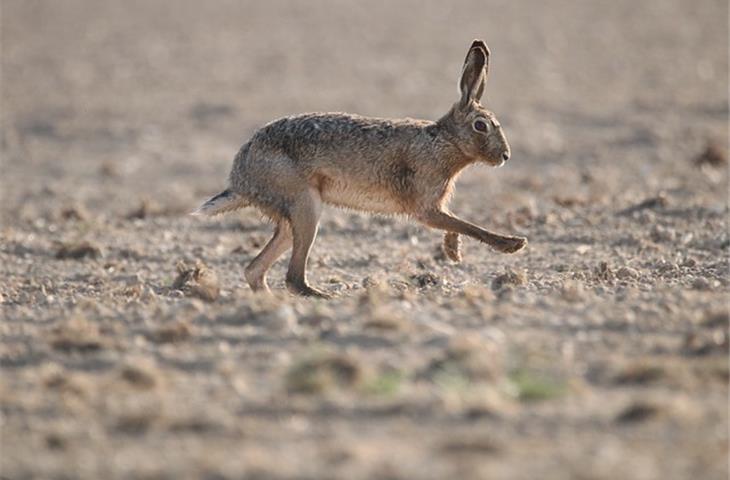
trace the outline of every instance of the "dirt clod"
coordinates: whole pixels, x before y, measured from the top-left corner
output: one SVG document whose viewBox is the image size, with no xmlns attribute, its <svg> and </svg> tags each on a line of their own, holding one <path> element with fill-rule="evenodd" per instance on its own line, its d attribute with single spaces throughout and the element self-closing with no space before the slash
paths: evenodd
<svg viewBox="0 0 730 480">
<path fill-rule="evenodd" d="M 190 338 L 192 334 L 192 327 L 188 322 L 182 321 L 175 321 L 159 326 L 150 333 L 149 337 L 151 341 L 162 344 L 165 343 L 175 343 L 184 341 Z"/>
<path fill-rule="evenodd" d="M 474 437 L 472 438 L 463 438 L 450 440 L 442 444 L 439 448 L 442 452 L 452 455 L 464 456 L 465 455 L 493 455 L 498 453 L 502 450 L 502 446 L 492 438 L 488 437 Z"/>
<path fill-rule="evenodd" d="M 50 345 L 55 349 L 70 352 L 88 352 L 97 351 L 107 346 L 107 342 L 101 335 L 98 326 L 82 316 L 78 315 L 68 320 L 52 330 L 50 336 Z"/>
<path fill-rule="evenodd" d="M 728 329 L 730 326 L 730 312 L 727 310 L 719 310 L 717 311 L 711 311 L 705 314 L 705 315 L 701 323 L 705 326 L 713 328 L 723 328 Z"/>
<path fill-rule="evenodd" d="M 617 415 L 615 419 L 617 423 L 626 424 L 638 423 L 648 421 L 658 416 L 662 410 L 659 406 L 651 403 L 639 402 L 635 402 L 625 408 Z"/>
<path fill-rule="evenodd" d="M 692 288 L 696 290 L 707 291 L 712 289 L 712 284 L 707 278 L 703 277 L 698 277 L 692 281 Z"/>
<path fill-rule="evenodd" d="M 653 383 L 665 377 L 666 373 L 663 367 L 657 364 L 641 363 L 634 363 L 623 368 L 614 378 L 614 382 L 620 385 L 644 385 Z"/>
<path fill-rule="evenodd" d="M 359 362 L 349 356 L 332 352 L 317 352 L 296 362 L 289 370 L 286 376 L 286 384 L 287 390 L 294 393 L 317 394 L 325 392 L 335 388 L 351 388 L 359 384 L 363 379 L 363 369 Z"/>
<path fill-rule="evenodd" d="M 73 259 L 96 258 L 100 257 L 102 254 L 100 247 L 89 241 L 80 241 L 76 242 L 69 242 L 60 244 L 55 253 L 55 258 L 60 259 Z"/>
<path fill-rule="evenodd" d="M 140 202 L 138 207 L 131 211 L 125 217 L 130 220 L 139 219 L 145 219 L 149 217 L 160 213 L 161 208 L 158 204 L 146 199 L 140 201 Z"/>
<path fill-rule="evenodd" d="M 585 290 L 582 283 L 578 281 L 574 280 L 567 280 L 562 283 L 561 289 L 561 295 L 564 300 L 575 303 L 579 302 L 584 299 L 585 294 Z"/>
<path fill-rule="evenodd" d="M 178 274 L 172 285 L 173 290 L 181 290 L 187 295 L 197 297 L 205 301 L 210 302 L 217 300 L 220 294 L 220 288 L 217 275 L 198 259 L 193 265 L 188 264 L 183 261 L 178 262 L 176 267 Z"/>
<path fill-rule="evenodd" d="M 425 376 L 438 384 L 445 385 L 450 385 L 456 382 L 467 381 L 465 382 L 494 381 L 502 375 L 502 359 L 500 353 L 495 345 L 478 341 L 464 336 L 459 336 L 452 339 L 443 353 L 431 361 L 425 372 Z"/>
<path fill-rule="evenodd" d="M 605 281 L 609 282 L 613 280 L 615 275 L 613 270 L 606 261 L 602 261 L 593 269 L 593 274 L 596 281 Z"/>
<path fill-rule="evenodd" d="M 66 448 L 67 443 L 65 439 L 59 434 L 55 433 L 51 433 L 45 436 L 45 441 L 46 447 L 51 450 L 62 450 Z"/>
<path fill-rule="evenodd" d="M 683 344 L 682 350 L 686 355 L 695 356 L 703 356 L 716 354 L 727 356 L 730 348 L 730 341 L 728 331 L 723 329 L 718 329 L 708 334 L 692 332 L 686 335 Z"/>
<path fill-rule="evenodd" d="M 384 331 L 402 331 L 407 329 L 408 323 L 406 319 L 397 311 L 386 307 L 377 307 L 377 306 L 370 309 L 363 323 L 363 328 Z"/>
<path fill-rule="evenodd" d="M 636 204 L 626 208 L 618 212 L 619 215 L 630 215 L 634 213 L 649 209 L 655 209 L 667 207 L 669 205 L 669 201 L 667 197 L 664 193 L 659 193 L 658 195 L 650 197 Z"/>
<path fill-rule="evenodd" d="M 509 286 L 518 286 L 525 285 L 527 281 L 527 277 L 524 271 L 516 270 L 509 268 L 504 272 L 493 279 L 491 287 L 495 292 Z"/>
<path fill-rule="evenodd" d="M 90 216 L 88 211 L 80 205 L 74 205 L 65 207 L 60 211 L 59 215 L 62 220 L 69 221 L 83 221 L 88 220 Z"/>
<path fill-rule="evenodd" d="M 425 272 L 412 275 L 411 278 L 415 285 L 419 288 L 425 288 L 438 286 L 442 282 L 439 276 L 433 273 L 429 272 Z"/>
<path fill-rule="evenodd" d="M 154 387 L 158 382 L 155 372 L 148 366 L 142 365 L 130 364 L 123 367 L 119 373 L 119 378 L 126 383 L 137 388 L 144 389 L 149 389 Z"/>
<path fill-rule="evenodd" d="M 616 272 L 616 276 L 618 279 L 625 280 L 635 279 L 639 277 L 639 273 L 634 269 L 626 266 L 621 266 Z"/>
<path fill-rule="evenodd" d="M 705 165 L 717 168 L 724 166 L 728 164 L 728 159 L 726 151 L 716 142 L 709 142 L 703 152 L 696 156 L 693 160 L 693 164 L 699 167 L 705 166 Z"/>
</svg>

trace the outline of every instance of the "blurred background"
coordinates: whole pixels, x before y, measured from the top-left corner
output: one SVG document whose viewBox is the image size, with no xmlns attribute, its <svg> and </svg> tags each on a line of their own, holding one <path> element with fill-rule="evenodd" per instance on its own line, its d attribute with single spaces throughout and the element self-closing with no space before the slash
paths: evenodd
<svg viewBox="0 0 730 480">
<path fill-rule="evenodd" d="M 606 478 L 727 478 L 727 469 L 728 117 L 728 3 L 723 0 L 370 1 L 0 0 L 0 155 L 0 273 L 2 448 L 2 478 Z M 512 159 L 500 170 L 475 165 L 460 179 L 452 206 L 456 214 L 494 230 L 529 236 L 530 248 L 516 256 L 498 255 L 472 240 L 464 241 L 465 263 L 449 264 L 440 253 L 440 234 L 402 220 L 326 209 L 310 263 L 310 281 L 339 296 L 330 303 L 309 302 L 283 294 L 284 261 L 269 275 L 274 297 L 252 296 L 242 272 L 272 231 L 253 209 L 206 222 L 185 215 L 224 187 L 234 154 L 256 129 L 279 116 L 311 111 L 344 111 L 374 116 L 437 119 L 458 99 L 457 84 L 466 50 L 474 38 L 484 39 L 491 49 L 491 72 L 483 103 L 498 115 L 512 147 Z M 207 285 L 185 285 L 203 269 Z"/>
</svg>

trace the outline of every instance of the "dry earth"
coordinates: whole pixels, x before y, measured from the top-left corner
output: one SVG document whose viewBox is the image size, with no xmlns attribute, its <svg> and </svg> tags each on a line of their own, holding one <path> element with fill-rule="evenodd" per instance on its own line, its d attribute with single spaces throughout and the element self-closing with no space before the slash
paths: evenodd
<svg viewBox="0 0 730 480">
<path fill-rule="evenodd" d="M 582 1 L 310 1 L 306 2 L 2 0 L 2 224 L 0 228 L 1 478 L 6 479 L 348 478 L 721 479 L 728 475 L 728 231 L 727 227 L 728 3 L 720 0 Z M 474 37 L 485 37 L 494 55 L 486 102 L 501 119 L 514 151 L 505 168 L 471 167 L 460 181 L 452 209 L 464 217 L 497 230 L 529 236 L 529 249 L 509 257 L 467 239 L 462 264 L 450 264 L 439 252 L 440 234 L 400 219 L 371 217 L 328 209 L 310 263 L 312 282 L 338 295 L 332 302 L 297 299 L 283 292 L 283 261 L 270 274 L 274 296 L 254 296 L 243 281 L 242 268 L 272 232 L 253 210 L 211 221 L 184 215 L 207 196 L 223 188 L 233 154 L 258 126 L 286 113 L 343 110 L 372 115 L 438 118 L 456 98 L 456 80 L 467 45 Z"/>
</svg>

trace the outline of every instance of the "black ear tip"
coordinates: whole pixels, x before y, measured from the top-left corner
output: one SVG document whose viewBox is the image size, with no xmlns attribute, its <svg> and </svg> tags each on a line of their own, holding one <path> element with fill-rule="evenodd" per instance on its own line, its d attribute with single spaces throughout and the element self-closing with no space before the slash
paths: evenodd
<svg viewBox="0 0 730 480">
<path fill-rule="evenodd" d="M 470 49 L 479 48 L 483 49 L 486 56 L 490 56 L 490 52 L 489 49 L 484 41 L 480 39 L 474 39 L 471 45 Z"/>
</svg>

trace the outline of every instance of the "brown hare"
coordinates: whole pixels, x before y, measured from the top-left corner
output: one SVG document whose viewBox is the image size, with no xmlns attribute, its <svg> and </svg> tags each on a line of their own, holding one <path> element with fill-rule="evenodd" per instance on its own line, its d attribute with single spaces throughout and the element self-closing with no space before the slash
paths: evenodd
<svg viewBox="0 0 730 480">
<path fill-rule="evenodd" d="M 468 165 L 481 161 L 493 166 L 501 166 L 510 156 L 510 148 L 500 125 L 494 115 L 480 104 L 488 76 L 490 51 L 482 40 L 474 40 L 467 54 L 460 80 L 461 97 L 442 118 L 435 122 L 426 120 L 369 118 L 345 113 L 313 113 L 281 118 L 262 127 L 237 153 L 229 179 L 229 187 L 206 202 L 192 214 L 214 215 L 253 205 L 276 223 L 275 233 L 260 253 L 245 269 L 245 277 L 253 290 L 268 290 L 266 275 L 273 263 L 289 248 L 293 248 L 285 283 L 291 292 L 307 296 L 329 297 L 308 285 L 306 277 L 307 260 L 316 235 L 323 203 L 367 212 L 406 215 L 428 226 L 445 231 L 444 250 L 451 260 L 460 261 L 459 234 L 472 237 L 501 252 L 513 253 L 527 245 L 527 238 L 495 234 L 448 213 L 447 206 L 459 173 Z"/>
</svg>

